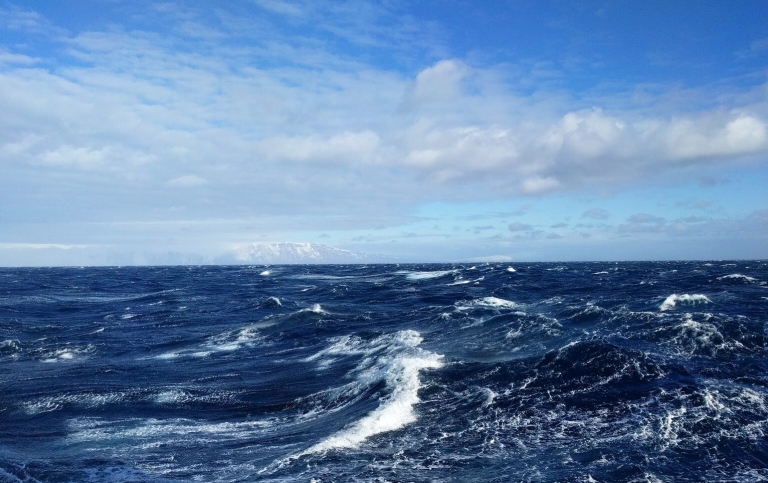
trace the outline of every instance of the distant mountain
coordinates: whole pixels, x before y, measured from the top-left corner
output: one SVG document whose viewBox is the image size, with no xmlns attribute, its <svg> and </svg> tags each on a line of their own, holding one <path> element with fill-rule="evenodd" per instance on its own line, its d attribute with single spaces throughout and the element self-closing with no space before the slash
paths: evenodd
<svg viewBox="0 0 768 483">
<path fill-rule="evenodd" d="M 252 243 L 239 246 L 226 256 L 219 260 L 219 262 L 245 264 L 335 264 L 364 263 L 375 262 L 374 257 L 369 254 L 345 250 L 321 244 L 307 243 L 275 242 L 277 243 Z"/>
</svg>

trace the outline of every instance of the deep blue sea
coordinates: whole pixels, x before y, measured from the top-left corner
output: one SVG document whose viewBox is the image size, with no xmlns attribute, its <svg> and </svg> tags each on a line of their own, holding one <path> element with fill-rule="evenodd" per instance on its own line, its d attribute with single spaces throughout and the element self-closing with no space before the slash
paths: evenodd
<svg viewBox="0 0 768 483">
<path fill-rule="evenodd" d="M 613 481 L 632 482 L 768 480 L 768 261 L 710 262 L 467 264 L 436 265 L 60 268 L 0 269 L 0 482 L 163 482 L 340 481 L 405 482 Z"/>
</svg>

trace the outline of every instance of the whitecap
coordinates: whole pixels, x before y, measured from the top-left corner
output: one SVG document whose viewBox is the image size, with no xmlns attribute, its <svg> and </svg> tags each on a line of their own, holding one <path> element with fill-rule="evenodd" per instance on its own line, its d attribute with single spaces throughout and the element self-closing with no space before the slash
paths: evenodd
<svg viewBox="0 0 768 483">
<path fill-rule="evenodd" d="M 418 332 L 411 330 L 405 330 L 392 334 L 384 335 L 365 345 L 357 338 L 340 338 L 327 350 L 317 355 L 338 352 L 349 348 L 368 355 L 356 369 L 358 382 L 364 387 L 370 387 L 383 379 L 389 391 L 388 395 L 382 398 L 378 407 L 363 417 L 302 452 L 287 459 L 291 460 L 304 455 L 336 449 L 355 448 L 372 436 L 399 429 L 418 420 L 413 407 L 420 402 L 418 392 L 421 387 L 420 372 L 425 369 L 435 369 L 443 366 L 442 356 L 419 348 L 423 338 Z"/>
<path fill-rule="evenodd" d="M 155 395 L 153 399 L 156 403 L 163 404 L 176 404 L 181 403 L 188 402 L 192 400 L 192 396 L 186 391 L 179 389 L 170 389 L 172 390 L 163 391 Z"/>
<path fill-rule="evenodd" d="M 273 306 L 282 307 L 282 303 L 280 299 L 276 297 L 272 296 L 267 299 L 266 303 Z"/>
<path fill-rule="evenodd" d="M 263 338 L 255 325 L 251 325 L 240 329 L 219 334 L 210 337 L 203 343 L 193 348 L 164 353 L 154 357 L 157 359 L 174 359 L 183 356 L 188 356 L 201 358 L 206 357 L 216 352 L 229 352 L 238 350 L 243 348 L 252 347 L 263 341 Z"/>
<path fill-rule="evenodd" d="M 45 363 L 52 363 L 64 361 L 70 361 L 93 352 L 94 348 L 90 345 L 83 347 L 68 347 L 57 349 L 46 350 L 43 354 L 43 356 L 40 360 Z"/>
<path fill-rule="evenodd" d="M 741 274 L 732 274 L 723 276 L 717 278 L 717 280 L 732 279 L 738 279 L 743 280 L 743 281 L 752 283 L 757 282 L 757 279 L 753 277 Z"/>
<path fill-rule="evenodd" d="M 447 286 L 451 286 L 464 285 L 472 283 L 472 281 L 470 280 L 457 280 L 457 281 L 447 284 Z"/>
<path fill-rule="evenodd" d="M 405 274 L 407 279 L 415 281 L 432 279 L 442 277 L 449 274 L 457 273 L 459 271 L 454 269 L 454 270 L 431 271 L 409 272 L 397 272 L 401 274 Z"/>
<path fill-rule="evenodd" d="M 257 329 L 253 327 L 246 327 L 238 330 L 214 336 L 208 339 L 202 348 L 209 348 L 215 351 L 232 351 L 237 350 L 243 347 L 251 347 L 261 339 L 260 335 Z"/>
<path fill-rule="evenodd" d="M 305 362 L 309 362 L 317 360 L 327 356 L 334 356 L 356 354 L 361 354 L 363 342 L 361 338 L 353 335 L 348 335 L 332 339 L 333 343 L 326 348 L 304 359 Z"/>
<path fill-rule="evenodd" d="M 417 418 L 413 407 L 420 402 L 418 392 L 421 386 L 419 372 L 423 369 L 433 369 L 442 367 L 441 356 L 429 352 L 421 356 L 400 357 L 393 360 L 387 369 L 385 380 L 392 392 L 376 409 L 348 427 L 307 449 L 304 454 L 323 452 L 333 449 L 354 448 L 372 436 L 386 432 L 394 431 L 414 422 Z"/>
<path fill-rule="evenodd" d="M 513 273 L 517 272 L 516 271 L 516 269 L 510 266 L 506 268 L 506 271 Z"/>
<path fill-rule="evenodd" d="M 319 303 L 314 303 L 311 307 L 307 308 L 301 310 L 301 312 L 309 312 L 317 314 L 328 314 L 328 312 L 323 309 Z"/>
<path fill-rule="evenodd" d="M 12 354 L 20 351 L 21 349 L 20 341 L 16 339 L 8 339 L 0 342 L 0 354 Z"/>
<path fill-rule="evenodd" d="M 516 309 L 520 307 L 518 303 L 504 299 L 490 296 L 491 297 L 484 297 L 480 299 L 476 299 L 462 305 L 456 305 L 457 310 L 464 311 L 477 307 L 497 309 Z"/>
<path fill-rule="evenodd" d="M 272 273 L 268 270 L 265 270 L 259 273 L 261 274 L 259 275 L 264 276 L 268 276 Z"/>
<path fill-rule="evenodd" d="M 661 311 L 665 311 L 673 309 L 676 307 L 677 303 L 693 304 L 706 303 L 713 303 L 707 296 L 700 294 L 684 294 L 680 295 L 676 294 L 672 294 L 666 298 L 659 308 Z"/>
</svg>

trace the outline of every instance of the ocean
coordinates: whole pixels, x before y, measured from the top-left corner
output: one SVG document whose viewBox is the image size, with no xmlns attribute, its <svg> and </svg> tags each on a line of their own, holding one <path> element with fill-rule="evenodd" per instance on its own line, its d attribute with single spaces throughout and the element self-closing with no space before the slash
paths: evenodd
<svg viewBox="0 0 768 483">
<path fill-rule="evenodd" d="M 570 481 L 579 482 L 768 481 L 768 261 L 713 261 L 707 262 L 544 263 L 413 265 L 318 265 L 0 269 L 0 482 L 225 482 L 280 481 L 331 482 L 451 482 Z"/>
</svg>

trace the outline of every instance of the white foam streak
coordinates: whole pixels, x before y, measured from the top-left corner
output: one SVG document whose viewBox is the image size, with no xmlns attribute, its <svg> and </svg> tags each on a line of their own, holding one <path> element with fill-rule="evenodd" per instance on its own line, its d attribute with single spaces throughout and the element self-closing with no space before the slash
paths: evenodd
<svg viewBox="0 0 768 483">
<path fill-rule="evenodd" d="M 683 295 L 672 294 L 666 298 L 659 308 L 662 311 L 670 310 L 675 308 L 678 302 L 689 304 L 708 303 L 713 303 L 710 299 L 704 295 L 700 294 L 681 294 Z"/>
<path fill-rule="evenodd" d="M 241 329 L 216 335 L 208 338 L 206 342 L 194 348 L 161 354 L 154 357 L 158 359 L 173 359 L 181 356 L 202 357 L 206 357 L 216 352 L 228 352 L 235 351 L 240 349 L 254 346 L 263 340 L 263 338 L 256 327 L 253 325 Z"/>
<path fill-rule="evenodd" d="M 421 280 L 425 280 L 437 278 L 450 274 L 456 273 L 459 271 L 454 269 L 455 270 L 432 271 L 410 272 L 397 272 L 401 274 L 405 274 L 407 279 L 415 281 Z"/>
<path fill-rule="evenodd" d="M 504 299 L 490 296 L 491 297 L 484 297 L 480 299 L 476 299 L 469 302 L 465 302 L 465 305 L 456 305 L 457 310 L 464 311 L 469 310 L 476 307 L 496 309 L 508 309 L 512 310 L 517 309 L 521 306 L 518 303 Z"/>
<path fill-rule="evenodd" d="M 386 381 L 388 387 L 392 387 L 392 393 L 378 408 L 349 427 L 306 450 L 305 454 L 321 452 L 333 449 L 357 447 L 361 443 L 372 436 L 382 433 L 397 430 L 417 420 L 413 408 L 420 400 L 418 396 L 418 391 L 420 387 L 419 371 L 428 368 L 438 368 L 442 366 L 439 356 L 433 354 L 429 357 L 416 357 L 399 359 L 391 367 L 387 374 Z"/>
<path fill-rule="evenodd" d="M 717 278 L 717 280 L 732 279 L 739 279 L 748 282 L 752 283 L 757 282 L 757 279 L 753 277 L 745 275 L 739 274 L 732 274 L 723 276 Z"/>
<path fill-rule="evenodd" d="M 419 401 L 418 392 L 421 386 L 419 374 L 422 369 L 433 369 L 442 367 L 442 356 L 419 348 L 422 338 L 417 331 L 406 330 L 383 336 L 371 342 L 365 351 L 359 338 L 342 338 L 327 349 L 312 357 L 316 358 L 321 355 L 337 353 L 351 348 L 356 351 L 370 352 L 372 357 L 365 358 L 359 368 L 358 380 L 368 386 L 381 379 L 382 375 L 390 392 L 376 409 L 361 419 L 296 456 L 343 448 L 355 448 L 372 436 L 399 429 L 417 420 L 414 407 Z"/>
</svg>

